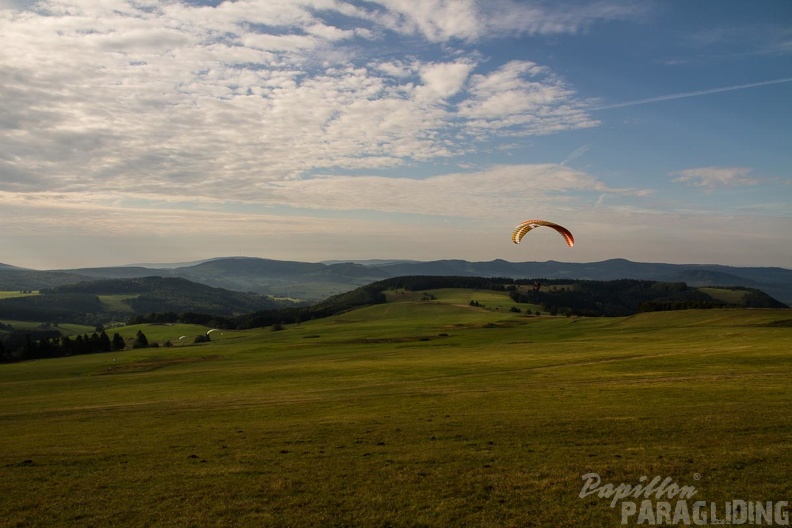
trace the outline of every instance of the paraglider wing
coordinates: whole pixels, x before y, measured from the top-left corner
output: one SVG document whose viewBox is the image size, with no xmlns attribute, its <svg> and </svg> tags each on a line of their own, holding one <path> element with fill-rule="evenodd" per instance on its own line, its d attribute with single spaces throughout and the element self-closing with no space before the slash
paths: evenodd
<svg viewBox="0 0 792 528">
<path fill-rule="evenodd" d="M 574 243 L 574 239 L 572 233 L 567 229 L 555 223 L 543 220 L 535 219 L 527 220 L 518 225 L 513 232 L 512 236 L 512 240 L 515 244 L 519 244 L 523 237 L 531 230 L 538 227 L 549 227 L 561 234 L 569 247 L 573 247 Z"/>
</svg>

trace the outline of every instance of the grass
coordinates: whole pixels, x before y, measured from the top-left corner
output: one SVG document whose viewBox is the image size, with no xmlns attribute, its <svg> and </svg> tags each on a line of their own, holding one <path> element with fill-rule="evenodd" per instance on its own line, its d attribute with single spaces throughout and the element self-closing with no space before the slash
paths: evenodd
<svg viewBox="0 0 792 528">
<path fill-rule="evenodd" d="M 734 304 L 739 304 L 748 293 L 744 290 L 727 288 L 707 287 L 699 287 L 698 290 L 709 295 L 714 299 L 724 302 Z"/>
<path fill-rule="evenodd" d="M 434 291 L 434 301 L 407 300 L 352 311 L 340 316 L 293 325 L 278 333 L 269 329 L 212 332 L 212 343 L 0 365 L 0 526 L 595 526 L 615 526 L 620 512 L 598 497 L 579 498 L 583 473 L 598 472 L 605 483 L 637 483 L 641 475 L 671 477 L 680 485 L 696 486 L 698 500 L 788 500 L 791 472 L 792 332 L 771 323 L 791 319 L 786 310 L 718 310 L 650 313 L 622 319 L 535 317 L 467 306 L 465 292 Z M 207 332 L 207 328 L 184 325 L 119 328 L 129 338 L 141 328 L 151 341 Z M 479 298 L 481 304 L 497 306 L 503 300 Z"/>
<path fill-rule="evenodd" d="M 5 299 L 18 297 L 22 297 L 38 295 L 40 293 L 36 290 L 28 292 L 16 291 L 8 291 L 4 290 L 0 292 L 0 299 Z"/>
<path fill-rule="evenodd" d="M 116 313 L 126 313 L 131 314 L 135 312 L 130 305 L 124 302 L 125 300 L 138 297 L 139 294 L 119 294 L 115 295 L 99 295 L 97 296 L 103 304 L 105 311 Z"/>
<path fill-rule="evenodd" d="M 518 308 L 522 311 L 530 310 L 532 313 L 540 308 L 534 305 L 518 304 L 509 297 L 509 291 L 476 290 L 456 288 L 446 288 L 427 291 L 417 291 L 395 290 L 386 292 L 386 298 L 391 302 L 398 303 L 410 301 L 415 302 L 435 302 L 460 306 L 470 306 L 472 302 L 491 311 L 508 311 L 512 308 Z"/>
</svg>

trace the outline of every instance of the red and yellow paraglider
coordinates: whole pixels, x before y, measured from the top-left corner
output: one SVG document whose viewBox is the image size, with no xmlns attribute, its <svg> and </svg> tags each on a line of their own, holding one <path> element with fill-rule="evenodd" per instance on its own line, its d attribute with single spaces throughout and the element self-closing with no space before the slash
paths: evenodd
<svg viewBox="0 0 792 528">
<path fill-rule="evenodd" d="M 512 240 L 515 244 L 519 244 L 523 237 L 530 231 L 535 228 L 544 226 L 551 228 L 561 234 L 569 247 L 574 247 L 574 238 L 571 232 L 564 227 L 555 223 L 548 221 L 536 219 L 531 219 L 520 223 L 514 230 L 512 234 Z"/>
</svg>

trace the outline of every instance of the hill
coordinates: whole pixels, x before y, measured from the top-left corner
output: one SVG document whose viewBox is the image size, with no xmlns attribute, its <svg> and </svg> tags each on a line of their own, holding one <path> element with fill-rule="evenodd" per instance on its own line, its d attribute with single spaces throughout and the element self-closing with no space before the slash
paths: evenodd
<svg viewBox="0 0 792 528">
<path fill-rule="evenodd" d="M 98 325 L 115 320 L 125 320 L 138 314 L 159 313 L 179 313 L 195 312 L 212 316 L 236 316 L 251 312 L 275 309 L 295 304 L 287 300 L 277 300 L 265 295 L 251 294 L 216 288 L 177 277 L 156 277 L 150 277 L 85 281 L 41 289 L 38 295 L 27 295 L 0 299 L 0 320 L 33 321 L 55 323 L 63 322 Z"/>
<path fill-rule="evenodd" d="M 746 288 L 692 288 L 683 283 L 666 283 L 626 279 L 615 281 L 568 281 L 552 280 L 541 284 L 537 289 L 534 281 L 460 276 L 427 276 L 391 277 L 313 304 L 266 310 L 234 317 L 216 318 L 213 324 L 232 329 L 243 329 L 296 323 L 333 316 L 355 308 L 409 299 L 431 302 L 436 299 L 436 290 L 454 289 L 467 291 L 465 304 L 478 308 L 491 308 L 519 313 L 598 317 L 624 316 L 649 311 L 663 311 L 702 308 L 786 308 L 787 306 L 758 290 Z M 134 317 L 133 323 L 156 322 L 159 315 Z M 498 301 L 494 307 L 481 300 L 492 296 L 487 292 L 496 292 Z M 185 323 L 200 322 L 193 316 L 177 319 Z"/>
<path fill-rule="evenodd" d="M 681 281 L 673 283 L 628 279 L 612 281 L 551 281 L 543 288 L 512 292 L 512 297 L 515 301 L 539 305 L 552 314 L 560 314 L 590 316 L 627 316 L 640 312 L 714 308 L 783 308 L 788 307 L 759 290 L 746 288 L 694 288 Z"/>
<path fill-rule="evenodd" d="M 529 315 L 604 317 L 630 316 L 642 312 L 724 308 L 789 308 L 760 290 L 742 287 L 691 287 L 682 282 L 673 283 L 628 279 L 609 281 L 547 279 L 537 280 L 459 276 L 420 275 L 388 278 L 328 298 L 318 303 L 308 304 L 215 288 L 179 278 L 148 277 L 132 279 L 110 279 L 83 282 L 0 298 L 0 345 L 14 343 L 17 349 L 28 339 L 36 341 L 70 334 L 57 328 L 63 323 L 100 327 L 105 325 L 161 323 L 199 324 L 234 330 L 268 327 L 281 330 L 284 325 L 332 317 L 349 311 L 379 304 L 413 302 L 451 304 L 496 312 L 523 313 Z M 22 328 L 14 327 L 22 321 Z"/>
<path fill-rule="evenodd" d="M 149 276 L 180 277 L 195 282 L 224 289 L 300 299 L 315 302 L 382 279 L 413 275 L 500 277 L 515 279 L 537 279 L 613 280 L 632 279 L 665 282 L 684 282 L 691 286 L 738 286 L 758 289 L 786 304 L 792 304 L 792 270 L 772 267 L 735 267 L 718 265 L 643 263 L 620 259 L 586 263 L 544 262 L 510 262 L 503 260 L 472 262 L 461 260 L 441 260 L 425 262 L 407 261 L 374 261 L 311 263 L 242 257 L 215 259 L 183 266 L 152 268 L 138 266 L 46 271 L 0 268 L 0 290 L 36 290 L 75 282 L 111 278 L 132 278 Z"/>
<path fill-rule="evenodd" d="M 95 279 L 96 278 L 75 272 L 55 271 L 42 271 L 8 266 L 6 267 L 0 267 L 0 291 L 38 290 L 60 285 Z"/>
<path fill-rule="evenodd" d="M 229 258 L 214 260 L 174 270 L 175 274 L 193 281 L 239 291 L 249 291 L 317 301 L 334 294 L 341 293 L 383 278 L 389 275 L 375 267 L 370 267 L 353 263 L 324 264 L 251 258 Z"/>
<path fill-rule="evenodd" d="M 517 279 L 530 278 L 590 280 L 606 281 L 624 279 L 632 279 L 665 282 L 685 282 L 690 286 L 740 286 L 760 289 L 769 295 L 787 304 L 792 303 L 792 270 L 772 267 L 736 267 L 716 265 L 650 263 L 633 262 L 624 259 L 611 259 L 606 261 L 585 263 L 569 263 L 553 261 L 541 262 L 523 262 L 515 263 L 502 260 L 483 262 L 471 262 L 460 260 L 446 260 L 418 263 L 408 262 L 379 266 L 392 276 L 407 275 L 450 275 L 473 276 L 497 276 Z"/>
</svg>

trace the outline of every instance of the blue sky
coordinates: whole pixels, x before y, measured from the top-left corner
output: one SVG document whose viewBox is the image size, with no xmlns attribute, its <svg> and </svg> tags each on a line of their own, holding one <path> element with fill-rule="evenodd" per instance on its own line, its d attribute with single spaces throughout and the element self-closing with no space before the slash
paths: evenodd
<svg viewBox="0 0 792 528">
<path fill-rule="evenodd" d="M 516 0 L 270 0 L 209 3 L 106 0 L 0 1 L 0 263 L 43 269 L 179 261 L 238 255 L 301 261 L 383 258 L 587 262 L 619 257 L 639 261 L 792 267 L 792 3 L 785 1 L 661 1 L 532 2 Z M 516 246 L 510 241 L 511 228 L 532 217 L 564 224 L 577 237 L 572 249 L 550 229 L 537 229 Z"/>
</svg>

